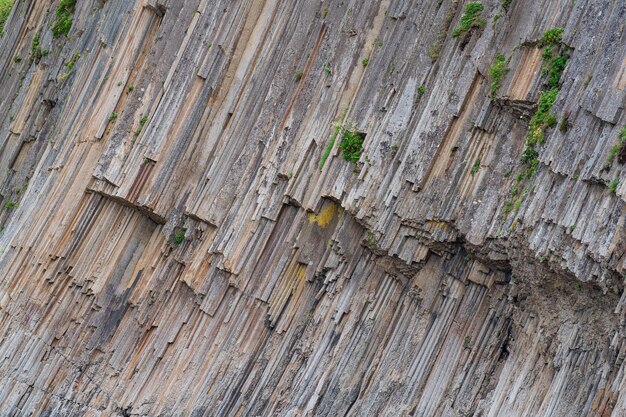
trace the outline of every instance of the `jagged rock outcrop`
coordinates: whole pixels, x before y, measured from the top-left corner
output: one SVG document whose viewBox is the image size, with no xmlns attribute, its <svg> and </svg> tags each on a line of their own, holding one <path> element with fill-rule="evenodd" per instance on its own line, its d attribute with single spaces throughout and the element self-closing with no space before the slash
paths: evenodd
<svg viewBox="0 0 626 417">
<path fill-rule="evenodd" d="M 621 0 L 484 1 L 472 10 L 462 1 L 358 0 L 216 0 L 68 1 L 16 0 L 0 38 L 0 223 L 0 416 L 593 416 L 626 416 L 626 352 L 624 279 L 626 272 L 626 113 L 626 4 Z M 346 132 L 353 134 L 355 163 L 347 161 Z"/>
</svg>

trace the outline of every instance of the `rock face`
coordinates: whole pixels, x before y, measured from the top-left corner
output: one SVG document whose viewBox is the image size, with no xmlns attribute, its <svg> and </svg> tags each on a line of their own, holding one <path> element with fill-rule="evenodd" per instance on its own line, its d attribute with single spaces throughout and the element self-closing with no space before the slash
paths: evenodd
<svg viewBox="0 0 626 417">
<path fill-rule="evenodd" d="M 480 7 L 459 1 L 359 0 L 115 0 L 73 1 L 16 0 L 0 41 L 0 223 L 0 416 L 569 416 L 626 416 L 626 351 L 624 277 L 626 270 L 626 139 L 619 138 L 626 121 L 626 3 L 622 0 L 484 1 Z M 346 131 L 356 139 L 356 163 L 345 160 Z M 68 33 L 52 36 L 65 12 L 72 22 Z"/>
</svg>

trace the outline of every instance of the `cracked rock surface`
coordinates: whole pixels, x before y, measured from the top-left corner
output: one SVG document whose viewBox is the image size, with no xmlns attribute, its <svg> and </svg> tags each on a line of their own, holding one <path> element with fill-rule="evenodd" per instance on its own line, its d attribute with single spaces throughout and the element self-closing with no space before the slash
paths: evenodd
<svg viewBox="0 0 626 417">
<path fill-rule="evenodd" d="M 626 3 L 622 0 L 487 0 L 471 21 L 468 2 L 411 0 L 15 0 L 0 40 L 0 417 L 9 416 L 273 416 L 618 417 L 626 415 L 626 112 Z M 71 14 L 68 35 L 52 34 L 62 9 Z"/>
</svg>

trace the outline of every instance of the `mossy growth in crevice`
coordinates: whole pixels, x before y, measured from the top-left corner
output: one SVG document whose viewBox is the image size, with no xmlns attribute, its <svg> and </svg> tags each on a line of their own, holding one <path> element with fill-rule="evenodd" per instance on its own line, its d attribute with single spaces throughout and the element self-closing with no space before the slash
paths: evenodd
<svg viewBox="0 0 626 417">
<path fill-rule="evenodd" d="M 491 97 L 495 97 L 501 86 L 501 84 L 509 70 L 507 66 L 507 61 L 505 56 L 500 53 L 496 54 L 494 64 L 489 68 L 488 73 L 491 80 L 490 89 L 490 93 Z"/>
<path fill-rule="evenodd" d="M 174 233 L 172 240 L 174 248 L 179 246 L 184 242 L 186 233 L 184 229 L 180 229 Z"/>
<path fill-rule="evenodd" d="M 479 2 L 469 2 L 466 6 L 458 26 L 453 30 L 452 35 L 454 37 L 460 37 L 464 36 L 474 29 L 479 29 L 485 26 L 487 22 L 486 19 L 481 16 L 484 10 L 484 6 Z"/>
<path fill-rule="evenodd" d="M 63 36 L 67 36 L 71 29 L 73 22 L 73 16 L 75 9 L 77 0 L 60 0 L 55 12 L 56 16 L 52 29 L 53 36 L 56 38 Z"/>
<path fill-rule="evenodd" d="M 626 163 L 626 125 L 620 131 L 616 143 L 610 148 L 604 168 L 609 170 L 617 157 L 620 164 Z"/>
</svg>

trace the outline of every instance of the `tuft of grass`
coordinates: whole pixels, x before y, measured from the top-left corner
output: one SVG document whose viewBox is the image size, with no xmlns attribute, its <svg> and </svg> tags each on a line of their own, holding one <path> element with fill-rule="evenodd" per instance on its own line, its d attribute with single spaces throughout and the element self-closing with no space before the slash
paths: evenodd
<svg viewBox="0 0 626 417">
<path fill-rule="evenodd" d="M 329 65 L 327 63 L 324 67 L 324 71 L 328 77 L 329 76 L 332 74 L 332 71 Z"/>
<path fill-rule="evenodd" d="M 330 139 L 325 147 L 323 152 L 321 158 L 319 166 L 320 170 L 322 170 L 324 165 L 334 146 L 336 139 L 339 134 L 341 130 L 341 124 L 337 124 L 333 133 Z"/>
<path fill-rule="evenodd" d="M 368 57 L 364 58 L 361 62 L 363 67 L 367 67 L 369 62 L 369 58 Z"/>
<path fill-rule="evenodd" d="M 342 140 L 339 146 L 342 152 L 344 159 L 349 162 L 356 163 L 360 158 L 361 154 L 363 150 L 363 143 L 365 138 L 365 134 L 354 130 L 349 130 L 344 130 Z"/>
<path fill-rule="evenodd" d="M 626 147 L 626 126 L 624 126 L 619 133 L 617 142 L 610 148 L 608 156 L 606 162 L 605 167 L 610 168 L 616 157 L 622 153 Z"/>
<path fill-rule="evenodd" d="M 127 89 L 127 93 L 129 94 L 133 92 L 134 91 L 134 87 L 133 85 L 129 85 Z"/>
<path fill-rule="evenodd" d="M 442 46 L 442 44 L 438 42 L 437 42 L 429 48 L 428 51 L 429 58 L 431 59 L 431 62 L 435 62 L 438 58 L 440 54 Z"/>
<path fill-rule="evenodd" d="M 506 12 L 508 12 L 511 4 L 512 2 L 512 0 L 501 0 L 500 4 L 501 6 L 505 11 Z"/>
<path fill-rule="evenodd" d="M 469 2 L 466 6 L 463 16 L 462 16 L 458 26 L 453 30 L 452 35 L 454 37 L 459 37 L 466 34 L 473 29 L 480 29 L 487 23 L 485 18 L 480 17 L 485 7 L 479 2 Z"/>
<path fill-rule="evenodd" d="M 319 165 L 320 170 L 322 170 L 324 165 L 330 154 L 333 148 L 337 138 L 342 129 L 342 125 L 345 119 L 346 115 L 348 111 L 348 107 L 346 107 L 343 112 L 340 121 L 334 125 L 334 130 L 332 135 L 325 147 L 322 154 Z"/>
<path fill-rule="evenodd" d="M 476 159 L 471 169 L 470 174 L 472 176 L 474 176 L 478 172 L 480 168 L 481 160 L 480 158 L 476 158 Z"/>
<path fill-rule="evenodd" d="M 489 68 L 488 73 L 492 81 L 490 86 L 491 92 L 491 96 L 495 97 L 501 86 L 502 82 L 509 70 L 507 66 L 506 59 L 504 55 L 498 53 L 495 57 L 495 61 L 493 65 Z"/>
<path fill-rule="evenodd" d="M 141 132 L 143 127 L 146 123 L 148 119 L 147 116 L 143 116 L 140 120 L 139 122 L 140 126 L 134 131 L 134 136 L 137 137 Z"/>
<path fill-rule="evenodd" d="M 569 117 L 568 115 L 564 115 L 561 119 L 560 123 L 559 124 L 559 131 L 564 133 L 567 132 L 569 125 Z"/>
<path fill-rule="evenodd" d="M 78 52 L 75 52 L 70 60 L 64 65 L 67 69 L 59 78 L 60 81 L 64 81 L 69 77 L 74 66 L 80 55 Z"/>
<path fill-rule="evenodd" d="M 0 0 L 0 37 L 2 37 L 3 36 L 4 28 L 5 23 L 11 11 L 14 1 L 15 0 Z"/>
<path fill-rule="evenodd" d="M 424 84 L 421 84 L 417 89 L 417 93 L 415 99 L 415 103 L 417 104 L 421 99 L 425 93 L 426 89 Z"/>
<path fill-rule="evenodd" d="M 72 57 L 65 65 L 68 71 L 71 71 L 75 65 L 80 56 L 80 53 L 76 52 L 72 55 Z"/>
<path fill-rule="evenodd" d="M 329 11 L 329 9 L 330 8 L 326 7 L 322 10 L 322 14 L 323 18 L 327 18 L 326 17 Z"/>
<path fill-rule="evenodd" d="M 608 184 L 608 187 L 611 192 L 615 192 L 616 191 L 618 186 L 619 186 L 619 179 L 614 179 L 613 181 Z"/>
<path fill-rule="evenodd" d="M 31 59 L 36 63 L 38 63 L 41 58 L 42 58 L 43 54 L 40 43 L 40 34 L 38 31 L 34 36 L 31 42 Z"/>
<path fill-rule="evenodd" d="M 296 82 L 300 82 L 303 76 L 303 72 L 301 71 L 297 71 L 299 72 L 296 72 L 295 76 L 295 80 Z"/>
<path fill-rule="evenodd" d="M 114 112 L 112 112 L 109 117 L 108 120 L 110 122 L 114 122 L 118 117 L 118 113 Z"/>
<path fill-rule="evenodd" d="M 184 241 L 185 239 L 185 230 L 180 230 L 176 232 L 173 237 L 173 243 L 175 247 L 177 247 L 181 245 Z"/>
<path fill-rule="evenodd" d="M 67 36 L 71 29 L 73 21 L 73 16 L 77 0 L 60 0 L 55 12 L 56 16 L 54 24 L 52 28 L 53 37 L 57 38 L 63 36 Z"/>
<path fill-rule="evenodd" d="M 440 27 L 437 39 L 433 45 L 427 51 L 432 63 L 437 61 L 444 43 L 447 36 L 448 31 L 451 25 L 455 15 L 456 11 L 456 5 L 458 2 L 458 0 L 454 0 L 450 6 L 447 12 L 442 26 Z"/>
<path fill-rule="evenodd" d="M 546 60 L 544 66 L 544 73 L 547 74 L 547 86 L 549 89 L 556 88 L 559 86 L 561 75 L 565 68 L 569 57 L 568 55 L 559 55 Z"/>
<path fill-rule="evenodd" d="M 537 144 L 543 144 L 544 140 L 544 130 L 549 127 L 553 127 L 557 125 L 557 120 L 555 116 L 551 114 L 551 110 L 558 95 L 559 91 L 556 87 L 542 93 L 539 99 L 537 110 L 531 119 L 527 136 L 527 141 L 532 145 Z"/>
<path fill-rule="evenodd" d="M 22 57 L 19 55 L 17 55 L 13 57 L 13 61 L 14 63 L 18 63 L 22 61 Z"/>
<path fill-rule="evenodd" d="M 143 116 L 140 120 L 140 122 L 139 122 L 141 127 L 143 127 L 147 122 L 148 118 L 147 116 Z"/>
<path fill-rule="evenodd" d="M 17 207 L 18 205 L 17 203 L 12 201 L 8 201 L 7 203 L 6 201 L 5 208 L 8 212 L 9 211 Z"/>
<path fill-rule="evenodd" d="M 540 40 L 539 47 L 549 46 L 556 46 L 562 42 L 562 36 L 565 29 L 557 27 L 557 28 L 550 29 L 546 31 Z"/>
</svg>

